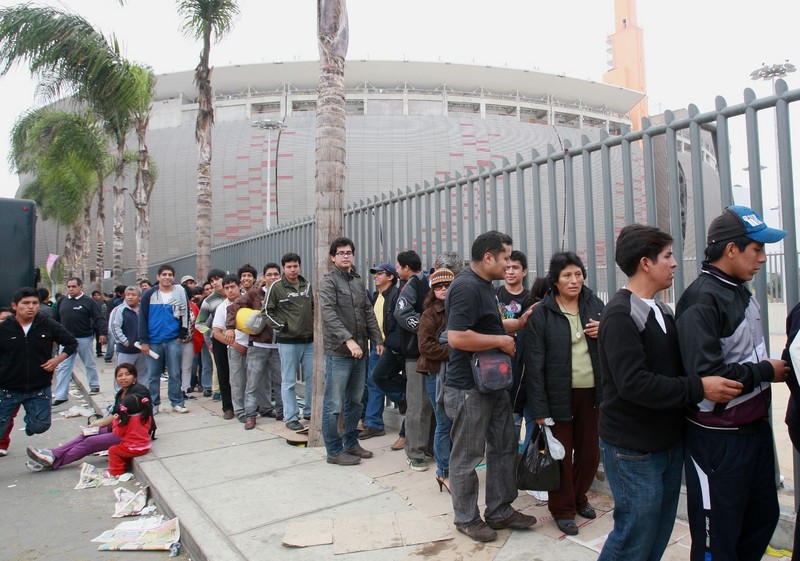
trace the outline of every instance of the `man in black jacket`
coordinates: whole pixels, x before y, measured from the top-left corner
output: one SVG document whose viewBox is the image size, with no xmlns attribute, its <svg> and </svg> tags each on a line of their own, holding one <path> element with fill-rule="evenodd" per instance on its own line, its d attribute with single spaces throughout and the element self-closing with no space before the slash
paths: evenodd
<svg viewBox="0 0 800 561">
<path fill-rule="evenodd" d="M 20 406 L 25 408 L 26 434 L 31 435 L 46 432 L 51 425 L 51 410 L 50 406 L 52 375 L 58 365 L 75 353 L 77 346 L 76 338 L 59 323 L 38 313 L 40 306 L 38 291 L 34 288 L 27 287 L 17 290 L 12 299 L 12 307 L 17 315 L 5 319 L 0 325 L 0 434 L 5 434 L 10 423 Z M 52 358 L 52 350 L 54 342 L 62 346 L 58 356 Z M 7 442 L 0 455 L 6 456 Z"/>
<path fill-rule="evenodd" d="M 397 285 L 397 273 L 393 264 L 384 263 L 370 269 L 377 289 L 373 295 L 373 308 L 384 342 L 390 329 L 394 323 L 393 313 L 399 292 Z M 365 428 L 359 435 L 360 440 L 385 435 L 383 418 L 384 404 L 387 395 L 394 401 L 402 400 L 405 394 L 388 394 L 378 386 L 373 378 L 373 373 L 380 358 L 375 348 L 372 348 L 369 355 L 366 387 L 368 395 L 365 410 L 364 422 Z"/>
<path fill-rule="evenodd" d="M 90 393 L 94 394 L 99 392 L 100 383 L 92 350 L 93 322 L 99 333 L 98 340 L 101 344 L 106 344 L 107 322 L 98 303 L 82 291 L 83 282 L 80 278 L 74 277 L 67 280 L 67 295 L 57 303 L 55 319 L 63 325 L 78 341 L 77 353 L 84 365 L 90 388 Z M 55 374 L 54 406 L 65 403 L 68 399 L 68 392 L 75 355 L 71 354 L 68 359 L 59 366 Z"/>
</svg>

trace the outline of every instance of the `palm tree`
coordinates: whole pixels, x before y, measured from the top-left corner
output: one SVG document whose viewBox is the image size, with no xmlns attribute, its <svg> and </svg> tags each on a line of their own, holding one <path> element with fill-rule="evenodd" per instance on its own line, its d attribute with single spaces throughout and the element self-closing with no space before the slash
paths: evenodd
<svg viewBox="0 0 800 561">
<path fill-rule="evenodd" d="M 345 0 L 318 0 L 318 45 L 320 56 L 320 70 L 316 116 L 316 175 L 315 248 L 316 266 L 314 288 L 318 293 L 320 279 L 329 269 L 328 247 L 333 240 L 342 234 L 346 143 L 346 119 L 344 77 L 344 68 L 349 38 L 349 26 Z M 309 435 L 309 446 L 318 446 L 322 443 L 320 425 L 322 414 L 322 399 L 324 392 L 324 374 L 323 353 L 316 351 L 312 389 L 312 419 Z M 322 343 L 322 335 L 320 313 L 315 315 L 315 340 Z"/>
<path fill-rule="evenodd" d="M 71 272 L 77 272 L 80 268 L 84 277 L 88 278 L 90 246 L 91 208 L 95 192 L 102 190 L 103 180 L 110 170 L 107 148 L 107 139 L 97 125 L 96 120 L 91 113 L 78 114 L 47 108 L 43 108 L 25 113 L 14 125 L 11 136 L 11 162 L 16 168 L 18 173 L 31 173 L 35 180 L 26 187 L 25 194 L 37 201 L 44 217 L 53 217 L 60 223 L 72 228 L 65 253 Z M 97 275 L 102 280 L 102 268 Z"/>
<path fill-rule="evenodd" d="M 149 251 L 149 202 L 157 175 L 155 167 L 151 161 L 146 142 L 146 136 L 152 105 L 152 100 L 155 92 L 156 78 L 150 66 L 135 66 L 131 69 L 136 75 L 140 90 L 139 103 L 134 109 L 132 114 L 138 142 L 138 149 L 136 182 L 132 197 L 136 213 L 134 226 L 136 245 L 136 260 L 137 278 L 146 278 L 147 270 Z"/>
<path fill-rule="evenodd" d="M 198 278 L 204 278 L 210 267 L 212 212 L 211 160 L 212 156 L 212 127 L 214 123 L 213 94 L 211 83 L 210 51 L 212 38 L 219 41 L 231 31 L 234 19 L 239 13 L 237 0 L 178 0 L 178 12 L 184 19 L 182 30 L 188 36 L 203 41 L 199 62 L 195 70 L 195 82 L 199 90 L 198 101 L 198 111 L 195 133 L 198 149 L 197 218 L 196 242 L 197 246 L 196 268 Z"/>
<path fill-rule="evenodd" d="M 130 128 L 131 105 L 135 103 L 135 83 L 131 77 L 130 64 L 121 55 L 116 40 L 112 37 L 108 40 L 84 19 L 76 14 L 51 8 L 25 4 L 0 10 L 0 76 L 4 75 L 15 63 L 27 62 L 31 74 L 39 79 L 38 93 L 47 101 L 71 93 L 76 101 L 85 103 L 95 110 L 116 141 L 118 165 L 114 191 L 114 275 L 116 280 L 122 272 L 122 260 L 124 209 L 124 162 L 125 136 Z M 98 267 L 102 268 L 104 258 L 101 238 L 98 242 Z M 98 211 L 99 219 L 104 219 L 103 202 L 101 198 Z"/>
</svg>

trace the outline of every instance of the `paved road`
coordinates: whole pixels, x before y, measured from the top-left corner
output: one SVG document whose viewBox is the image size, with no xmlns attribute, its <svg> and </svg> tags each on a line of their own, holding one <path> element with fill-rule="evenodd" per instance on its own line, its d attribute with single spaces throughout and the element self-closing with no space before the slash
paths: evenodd
<svg viewBox="0 0 800 561">
<path fill-rule="evenodd" d="M 103 487 L 81 490 L 74 490 L 78 480 L 79 462 L 59 470 L 34 473 L 25 468 L 27 446 L 50 448 L 75 437 L 86 422 L 85 418 L 64 419 L 57 414 L 80 401 L 71 396 L 70 403 L 54 409 L 52 427 L 43 435 L 25 436 L 21 412 L 14 428 L 8 456 L 0 458 L 0 500 L 2 504 L 3 522 L 0 526 L 1 557 L 7 561 L 53 560 L 64 561 L 112 561 L 121 560 L 132 561 L 155 558 L 153 552 L 101 552 L 97 550 L 99 544 L 89 541 L 117 524 L 122 520 L 110 518 L 114 511 L 114 487 Z M 90 456 L 85 460 L 104 469 L 108 466 L 106 457 Z M 138 489 L 135 479 L 123 484 L 130 489 Z M 169 553 L 159 552 L 159 558 L 166 558 Z M 188 555 L 183 554 L 178 559 L 189 561 Z"/>
</svg>

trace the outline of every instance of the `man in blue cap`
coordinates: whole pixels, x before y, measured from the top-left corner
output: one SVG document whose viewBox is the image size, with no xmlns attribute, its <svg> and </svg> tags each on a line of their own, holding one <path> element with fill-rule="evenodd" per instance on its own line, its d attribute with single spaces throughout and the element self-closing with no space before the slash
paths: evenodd
<svg viewBox="0 0 800 561">
<path fill-rule="evenodd" d="M 690 561 L 714 559 L 760 560 L 774 532 L 779 515 L 775 478 L 774 449 L 772 430 L 768 417 L 771 398 L 771 383 L 785 382 L 789 371 L 786 361 L 768 358 L 757 302 L 747 284 L 766 261 L 765 244 L 779 242 L 788 232 L 768 227 L 754 210 L 743 206 L 729 206 L 708 228 L 707 245 L 700 275 L 686 290 L 677 304 L 676 317 L 681 355 L 687 375 L 697 374 L 702 377 L 716 375 L 740 382 L 743 386 L 740 396 L 727 403 L 714 403 L 706 398 L 688 413 L 685 437 L 687 507 L 692 541 Z"/>
</svg>

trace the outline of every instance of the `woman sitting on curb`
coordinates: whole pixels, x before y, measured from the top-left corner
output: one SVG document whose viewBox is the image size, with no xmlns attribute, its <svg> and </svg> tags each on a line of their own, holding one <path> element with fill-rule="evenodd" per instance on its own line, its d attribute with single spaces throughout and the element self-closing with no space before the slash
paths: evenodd
<svg viewBox="0 0 800 561">
<path fill-rule="evenodd" d="M 58 447 L 51 449 L 27 448 L 27 453 L 30 459 L 25 465 L 32 471 L 37 472 L 46 469 L 57 469 L 64 465 L 74 462 L 88 455 L 105 450 L 112 446 L 120 443 L 120 438 L 112 432 L 113 415 L 106 415 L 105 417 L 87 425 L 87 429 L 98 428 L 97 432 L 93 434 L 86 434 L 87 430 L 76 438 Z M 150 397 L 147 387 L 137 382 L 137 370 L 132 364 L 122 363 L 116 367 L 115 372 L 116 383 L 121 388 L 116 394 L 114 403 L 111 409 L 117 408 L 126 395 L 138 395 Z M 155 432 L 154 424 L 151 430 Z"/>
</svg>

